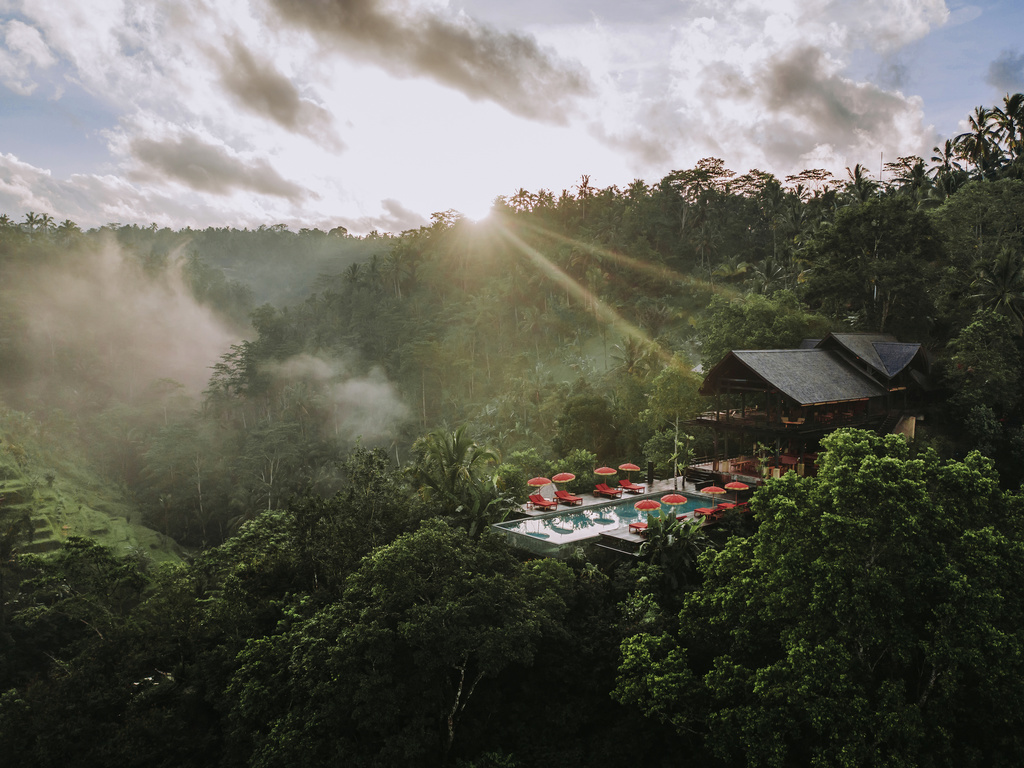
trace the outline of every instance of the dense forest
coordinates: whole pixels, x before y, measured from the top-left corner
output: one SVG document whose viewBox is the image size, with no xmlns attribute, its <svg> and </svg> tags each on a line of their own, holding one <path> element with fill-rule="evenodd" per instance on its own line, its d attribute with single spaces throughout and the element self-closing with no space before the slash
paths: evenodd
<svg viewBox="0 0 1024 768">
<path fill-rule="evenodd" d="M 183 765 L 764 765 L 1020 765 L 1024 685 L 1024 400 L 1024 94 L 970 115 L 970 130 L 934 148 L 932 158 L 905 157 L 872 170 L 856 164 L 842 179 L 816 168 L 782 179 L 756 170 L 739 176 L 714 157 L 650 183 L 596 188 L 584 174 L 572 190 L 511 192 L 477 223 L 447 210 L 416 231 L 355 237 L 342 229 L 173 230 L 114 223 L 91 230 L 32 211 L 21 222 L 0 214 L 0 742 L 12 764 Z M 580 550 L 566 560 L 530 558 L 488 532 L 488 524 L 515 515 L 532 476 L 570 470 L 582 491 L 598 463 L 653 461 L 660 473 L 710 451 L 710 437 L 693 428 L 679 457 L 679 424 L 707 407 L 697 393 L 702 374 L 731 349 L 780 348 L 839 330 L 886 332 L 923 345 L 932 361 L 934 387 L 913 440 L 842 429 L 824 441 L 818 477 L 770 479 L 751 501 L 753 515 L 703 527 L 671 522 L 653 527 L 638 559 Z"/>
</svg>

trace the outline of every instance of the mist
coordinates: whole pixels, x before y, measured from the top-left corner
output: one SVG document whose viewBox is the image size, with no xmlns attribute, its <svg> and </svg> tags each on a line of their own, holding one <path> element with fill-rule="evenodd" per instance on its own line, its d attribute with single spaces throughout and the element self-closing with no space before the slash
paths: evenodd
<svg viewBox="0 0 1024 768">
<path fill-rule="evenodd" d="M 6 371 L 6 377 L 21 381 L 19 396 L 31 400 L 63 390 L 65 408 L 69 399 L 99 404 L 111 397 L 131 401 L 151 382 L 168 378 L 183 385 L 186 392 L 195 396 L 204 389 L 212 366 L 222 353 L 241 338 L 242 331 L 193 298 L 173 257 L 165 268 L 147 270 L 139 260 L 125 253 L 110 237 L 69 250 L 46 252 L 41 257 L 9 263 L 4 271 L 6 301 L 11 302 L 9 312 L 25 334 L 17 347 L 17 358 L 23 370 Z"/>
<path fill-rule="evenodd" d="M 303 353 L 282 361 L 263 364 L 263 371 L 272 377 L 277 384 L 287 386 L 308 385 L 323 399 L 330 413 L 329 433 L 339 440 L 360 440 L 365 444 L 371 445 L 392 440 L 396 427 L 409 416 L 408 406 L 403 402 L 393 383 L 389 381 L 381 368 L 375 367 L 365 374 L 356 373 L 353 365 L 346 360 Z"/>
</svg>

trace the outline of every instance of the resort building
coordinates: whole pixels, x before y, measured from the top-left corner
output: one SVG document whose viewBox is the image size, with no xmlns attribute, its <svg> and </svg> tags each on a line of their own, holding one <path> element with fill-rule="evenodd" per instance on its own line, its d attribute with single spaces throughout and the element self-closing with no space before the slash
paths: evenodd
<svg viewBox="0 0 1024 768">
<path fill-rule="evenodd" d="M 713 399 L 713 407 L 688 424 L 713 428 L 715 437 L 714 456 L 690 469 L 696 477 L 720 478 L 725 475 L 758 476 L 765 466 L 777 476 L 791 468 L 801 474 L 812 474 L 819 439 L 839 427 L 852 426 L 884 433 L 897 431 L 913 437 L 920 406 L 929 389 L 929 359 L 919 343 L 902 343 L 889 334 L 833 333 L 820 340 L 805 340 L 798 349 L 732 350 L 707 375 L 699 393 Z"/>
</svg>

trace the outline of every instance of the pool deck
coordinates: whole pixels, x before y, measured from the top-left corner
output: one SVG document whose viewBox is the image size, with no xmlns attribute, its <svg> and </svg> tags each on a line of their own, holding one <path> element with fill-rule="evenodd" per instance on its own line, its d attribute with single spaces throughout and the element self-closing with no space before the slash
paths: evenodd
<svg viewBox="0 0 1024 768">
<path fill-rule="evenodd" d="M 638 500 L 644 498 L 659 498 L 663 495 L 676 491 L 675 485 L 672 478 L 657 480 L 647 488 L 647 492 L 640 494 L 632 494 L 624 492 L 618 499 L 611 499 L 606 496 L 596 496 L 592 493 L 584 493 L 580 494 L 583 500 L 581 505 L 569 505 L 559 502 L 557 509 L 528 509 L 525 504 L 521 506 L 522 514 L 529 517 L 537 517 L 549 515 L 556 511 L 566 511 L 579 510 L 624 501 L 629 499 Z M 694 483 L 686 481 L 680 476 L 678 480 L 678 493 L 699 494 L 695 487 Z M 543 497 L 551 499 L 553 495 L 553 486 L 546 486 L 541 489 Z M 723 499 L 708 495 L 709 506 L 713 506 Z M 638 483 L 646 486 L 646 483 Z M 725 500 L 731 499 L 731 495 Z"/>
</svg>

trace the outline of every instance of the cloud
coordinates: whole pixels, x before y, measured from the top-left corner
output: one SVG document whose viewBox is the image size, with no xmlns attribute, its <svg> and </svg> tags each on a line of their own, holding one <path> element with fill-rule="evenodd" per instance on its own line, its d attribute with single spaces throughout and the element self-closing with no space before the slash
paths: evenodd
<svg viewBox="0 0 1024 768">
<path fill-rule="evenodd" d="M 946 23 L 948 13 L 942 0 L 869 0 L 856 4 L 810 0 L 741 0 L 731 3 L 693 1 L 681 7 L 669 38 L 657 37 L 648 29 L 635 34 L 640 43 L 624 46 L 623 31 L 599 23 L 569 39 L 569 48 L 588 68 L 601 91 L 590 106 L 590 133 L 607 146 L 629 154 L 636 174 L 649 178 L 670 168 L 688 167 L 702 157 L 718 156 L 739 172 L 756 167 L 782 175 L 798 172 L 808 158 L 827 157 L 834 172 L 883 152 L 888 156 L 922 153 L 934 137 L 931 127 L 922 124 L 922 100 L 898 90 L 909 78 L 901 48 L 927 35 L 936 26 Z M 859 72 L 873 71 L 873 81 L 851 75 L 852 61 Z"/>
<path fill-rule="evenodd" d="M 562 124 L 573 99 L 590 91 L 587 75 L 576 65 L 559 59 L 552 51 L 543 49 L 533 37 L 520 33 L 504 32 L 482 24 L 463 14 L 455 14 L 434 8 L 417 8 L 402 0 L 390 4 L 382 0 L 268 0 L 283 19 L 314 33 L 335 52 L 371 62 L 402 78 L 425 76 L 463 93 L 473 100 L 491 100 L 513 113 L 536 120 Z"/>
<path fill-rule="evenodd" d="M 296 87 L 270 61 L 258 59 L 236 36 L 225 39 L 226 54 L 214 49 L 209 51 L 220 72 L 222 84 L 239 103 L 255 114 L 270 120 L 291 132 L 305 135 L 335 151 L 343 150 L 343 145 L 334 133 L 333 119 L 330 113 L 320 106 L 301 97 Z"/>
<path fill-rule="evenodd" d="M 225 146 L 206 142 L 194 134 L 185 134 L 179 137 L 160 140 L 138 137 L 130 140 L 129 151 L 145 169 L 135 173 L 141 179 L 151 179 L 155 176 L 164 176 L 197 190 L 224 196 L 239 190 L 280 197 L 297 202 L 309 196 L 308 191 L 280 176 L 265 159 L 259 158 L 246 162 Z"/>
<path fill-rule="evenodd" d="M 11 20 L 0 25 L 5 48 L 0 48 L 0 81 L 11 90 L 23 96 L 31 95 L 38 85 L 28 77 L 28 71 L 32 68 L 48 69 L 57 62 L 38 30 L 17 20 Z"/>
<path fill-rule="evenodd" d="M 879 136 L 893 128 L 893 116 L 906 105 L 902 98 L 871 83 L 856 83 L 833 72 L 824 53 L 816 48 L 804 47 L 767 61 L 754 79 L 755 89 L 759 99 L 771 114 L 794 118 L 809 136 L 829 136 L 833 143 L 856 144 L 861 136 Z"/>
<path fill-rule="evenodd" d="M 986 82 L 1003 92 L 1012 93 L 1024 91 L 1024 53 L 1011 50 L 1004 50 L 990 63 L 986 77 Z"/>
<path fill-rule="evenodd" d="M 411 229 L 416 229 L 429 223 L 424 217 L 406 208 L 398 201 L 394 199 L 385 199 L 380 202 L 385 214 L 378 216 L 367 216 L 351 219 L 341 219 L 346 227 L 354 232 L 369 232 L 373 230 L 383 233 L 399 233 Z"/>
</svg>

